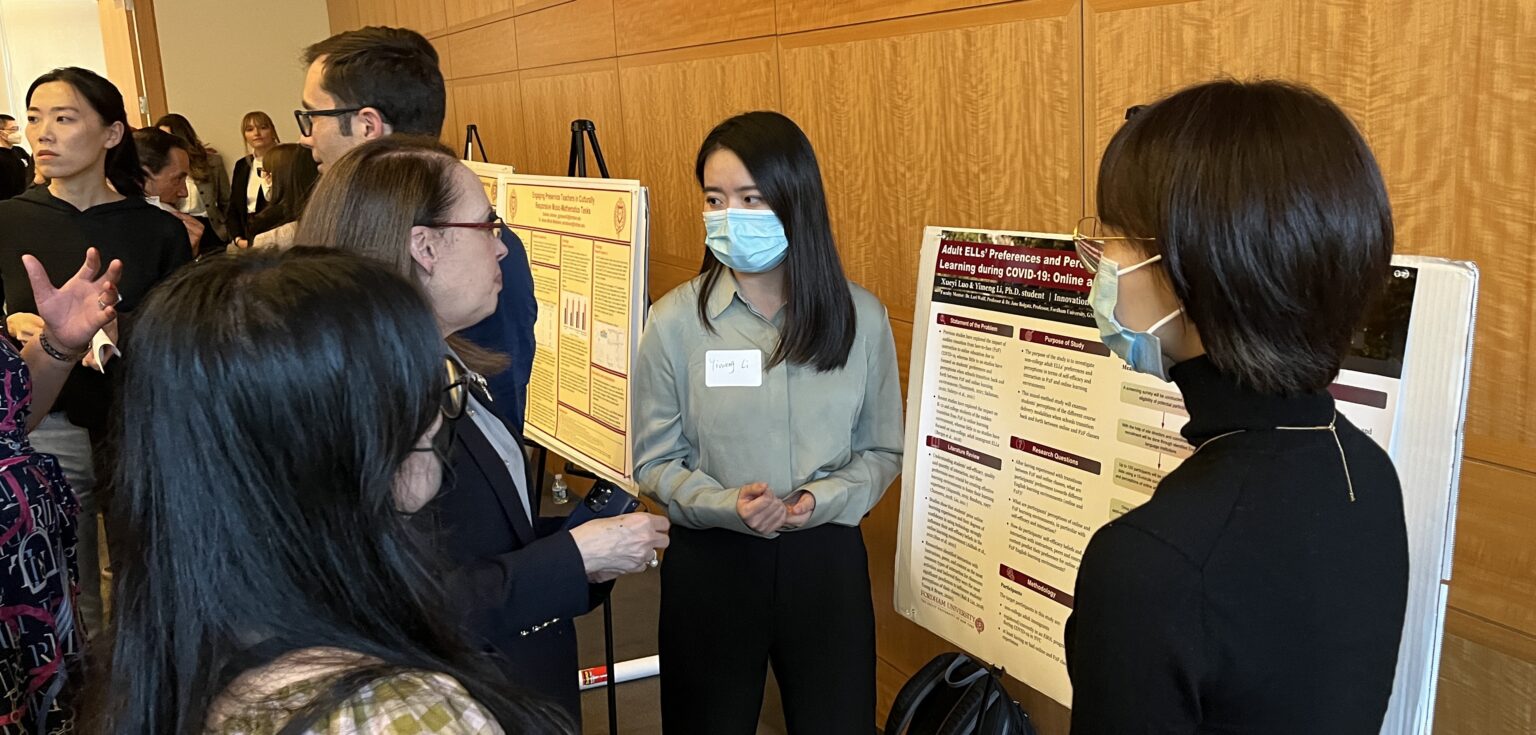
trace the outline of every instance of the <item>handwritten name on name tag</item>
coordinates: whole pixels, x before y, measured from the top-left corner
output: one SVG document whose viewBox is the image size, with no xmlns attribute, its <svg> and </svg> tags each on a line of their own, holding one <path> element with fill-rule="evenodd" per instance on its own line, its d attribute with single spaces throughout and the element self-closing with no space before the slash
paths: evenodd
<svg viewBox="0 0 1536 735">
<path fill-rule="evenodd" d="M 761 350 L 711 350 L 706 352 L 706 387 L 762 387 L 762 362 L 763 358 Z"/>
</svg>

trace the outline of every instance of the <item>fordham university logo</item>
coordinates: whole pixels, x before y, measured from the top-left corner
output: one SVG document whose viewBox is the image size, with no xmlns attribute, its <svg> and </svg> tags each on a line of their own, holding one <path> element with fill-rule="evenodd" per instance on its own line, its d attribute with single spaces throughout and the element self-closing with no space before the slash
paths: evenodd
<svg viewBox="0 0 1536 735">
<path fill-rule="evenodd" d="M 624 234 L 625 227 L 628 219 L 626 206 L 622 198 L 616 201 L 614 213 L 614 218 L 615 234 L 620 236 Z"/>
<path fill-rule="evenodd" d="M 517 212 L 518 204 L 517 192 L 518 190 L 516 186 L 511 186 L 507 188 L 507 198 L 506 213 L 504 217 L 505 220 L 515 220 Z"/>
</svg>

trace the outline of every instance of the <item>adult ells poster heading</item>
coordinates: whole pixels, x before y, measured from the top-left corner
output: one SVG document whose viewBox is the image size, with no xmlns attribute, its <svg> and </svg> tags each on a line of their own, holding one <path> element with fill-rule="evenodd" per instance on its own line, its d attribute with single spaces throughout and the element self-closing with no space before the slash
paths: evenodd
<svg viewBox="0 0 1536 735">
<path fill-rule="evenodd" d="M 629 378 L 645 316 L 649 225 L 647 191 L 638 181 L 552 177 L 504 174 L 498 177 L 498 211 L 509 227 L 522 239 L 529 257 L 539 309 L 536 327 L 536 353 L 527 396 L 526 434 L 543 446 L 632 491 L 633 460 L 629 438 L 632 417 Z"/>
<path fill-rule="evenodd" d="M 895 600 L 897 611 L 1065 705 L 1071 702 L 1063 635 L 1082 553 L 1095 530 L 1150 498 L 1160 480 L 1193 452 L 1178 431 L 1188 421 L 1178 387 L 1130 370 L 1100 342 L 1089 300 L 1092 276 L 1078 264 L 1069 236 L 928 227 L 923 241 L 914 334 Z M 1332 391 L 1343 414 L 1389 451 L 1403 481 L 1411 557 L 1410 602 L 1387 732 L 1428 732 L 1450 566 L 1450 543 L 1477 271 L 1468 264 L 1422 258 L 1396 257 L 1386 295 L 1365 321 Z"/>
</svg>

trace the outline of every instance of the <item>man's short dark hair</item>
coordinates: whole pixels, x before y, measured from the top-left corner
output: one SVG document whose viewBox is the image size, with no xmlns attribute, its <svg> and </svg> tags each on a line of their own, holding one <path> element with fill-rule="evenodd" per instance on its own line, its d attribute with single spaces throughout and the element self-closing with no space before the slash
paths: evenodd
<svg viewBox="0 0 1536 735">
<path fill-rule="evenodd" d="M 188 143 L 179 137 L 156 128 L 140 128 L 133 131 L 133 136 L 141 166 L 151 173 L 157 173 L 163 170 L 170 162 L 171 151 L 178 149 L 186 153 L 190 151 Z"/>
<path fill-rule="evenodd" d="M 374 107 L 395 132 L 438 137 L 445 117 L 445 85 L 436 50 L 423 35 L 409 29 L 385 27 L 366 27 L 334 35 L 305 49 L 302 60 L 308 66 L 323 58 L 322 88 L 342 107 Z M 341 118 L 342 133 L 350 135 L 351 115 Z"/>
<path fill-rule="evenodd" d="M 16 121 L 16 118 L 8 114 L 0 113 L 0 124 L 2 124 Z"/>
<path fill-rule="evenodd" d="M 1283 395 L 1322 390 L 1335 378 L 1362 314 L 1387 282 L 1394 239 L 1392 212 L 1376 159 L 1354 124 L 1334 102 L 1312 88 L 1285 82 L 1220 80 L 1185 88 L 1131 116 L 1108 144 L 1099 171 L 1097 202 L 1101 222 L 1123 235 L 1154 240 L 1132 241 L 1147 255 L 1162 254 L 1164 270 L 1213 362 L 1225 373 L 1261 392 Z"/>
</svg>

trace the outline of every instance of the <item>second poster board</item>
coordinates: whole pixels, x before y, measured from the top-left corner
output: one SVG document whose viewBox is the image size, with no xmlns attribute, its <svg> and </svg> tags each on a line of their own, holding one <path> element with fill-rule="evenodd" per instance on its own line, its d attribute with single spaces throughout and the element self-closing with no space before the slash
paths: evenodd
<svg viewBox="0 0 1536 735">
<path fill-rule="evenodd" d="M 633 460 L 629 438 L 632 416 L 629 380 L 646 312 L 649 218 L 647 190 L 637 181 L 502 174 L 497 177 L 497 211 L 510 229 L 521 239 L 528 254 L 539 312 L 535 328 L 536 350 L 528 391 L 525 431 L 530 439 L 604 478 L 633 491 Z"/>
</svg>

